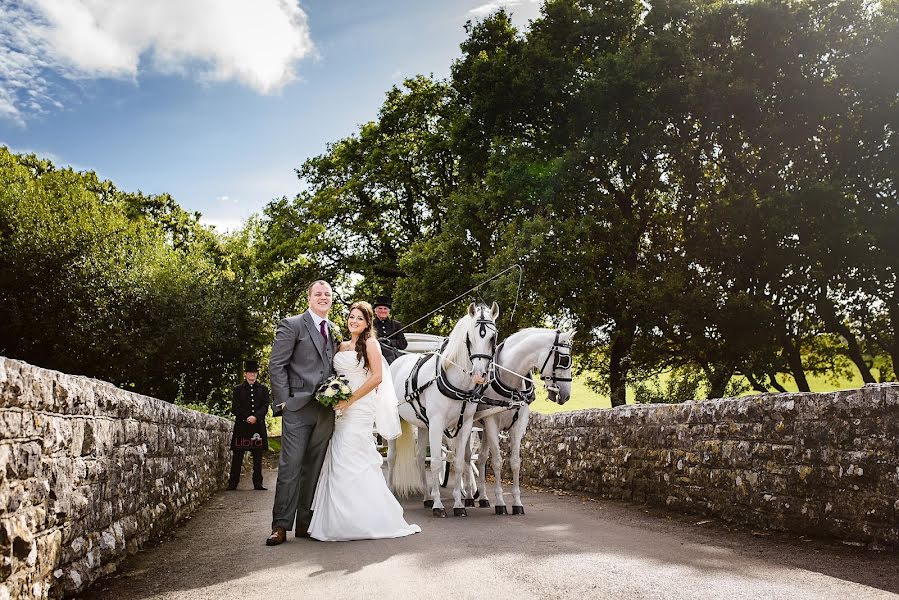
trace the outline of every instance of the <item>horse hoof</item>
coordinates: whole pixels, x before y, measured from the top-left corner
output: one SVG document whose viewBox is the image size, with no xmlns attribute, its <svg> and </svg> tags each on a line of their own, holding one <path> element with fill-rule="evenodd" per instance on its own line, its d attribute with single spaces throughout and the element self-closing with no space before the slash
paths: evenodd
<svg viewBox="0 0 899 600">
<path fill-rule="evenodd" d="M 482 508 L 489 508 L 490 504 L 489 500 L 485 499 L 481 499 L 480 501 L 479 499 L 479 507 Z"/>
<path fill-rule="evenodd" d="M 523 506 L 513 506 L 512 509 L 512 514 L 515 515 L 524 515 L 525 513 Z"/>
<path fill-rule="evenodd" d="M 468 498 L 464 499 L 464 506 L 467 507 L 474 507 L 475 503 L 474 499 L 471 499 Z"/>
<path fill-rule="evenodd" d="M 427 501 L 423 501 L 423 503 L 425 508 L 432 508 L 434 503 L 434 501 L 432 500 L 425 500 Z"/>
<path fill-rule="evenodd" d="M 436 517 L 442 518 L 446 518 L 446 512 L 444 508 L 433 508 L 433 516 Z"/>
<path fill-rule="evenodd" d="M 465 508 L 454 508 L 454 516 L 459 517 L 467 517 L 467 513 Z"/>
<path fill-rule="evenodd" d="M 495 514 L 498 515 L 506 515 L 508 514 L 507 507 L 504 505 L 500 506 L 496 506 L 495 509 Z"/>
</svg>

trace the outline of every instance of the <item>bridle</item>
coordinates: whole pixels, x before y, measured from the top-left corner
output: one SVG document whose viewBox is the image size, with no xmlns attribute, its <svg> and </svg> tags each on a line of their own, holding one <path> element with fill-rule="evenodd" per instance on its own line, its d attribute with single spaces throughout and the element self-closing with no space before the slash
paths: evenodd
<svg viewBox="0 0 899 600">
<path fill-rule="evenodd" d="M 570 342 L 560 342 L 561 331 L 556 329 L 554 341 L 550 350 L 540 369 L 540 376 L 547 390 L 557 393 L 559 392 L 558 382 L 571 382 L 573 378 L 560 376 L 557 372 L 570 370 L 572 366 L 572 358 L 570 352 L 571 346 Z M 544 372 L 551 358 L 553 362 L 551 374 L 547 376 Z M 562 349 L 568 349 L 565 353 L 561 352 Z"/>
<path fill-rule="evenodd" d="M 466 333 L 466 347 L 468 352 L 469 360 L 473 363 L 474 360 L 479 358 L 488 360 L 492 366 L 496 349 L 496 341 L 498 333 L 495 323 L 492 319 L 487 318 L 484 313 L 486 307 L 481 307 L 479 315 L 475 322 L 478 327 L 478 334 L 483 339 L 487 337 L 488 331 L 492 331 L 494 335 L 491 341 L 490 348 L 490 354 L 486 354 L 472 353 L 471 344 L 471 339 L 469 333 Z"/>
</svg>

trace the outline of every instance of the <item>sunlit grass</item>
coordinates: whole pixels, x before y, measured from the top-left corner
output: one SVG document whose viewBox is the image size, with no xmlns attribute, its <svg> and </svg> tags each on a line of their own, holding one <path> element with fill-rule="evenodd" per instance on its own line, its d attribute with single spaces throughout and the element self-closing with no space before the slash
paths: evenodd
<svg viewBox="0 0 899 600">
<path fill-rule="evenodd" d="M 587 386 L 585 377 L 576 377 L 572 383 L 572 394 L 570 400 L 563 405 L 559 405 L 549 401 L 542 386 L 538 386 L 537 400 L 531 405 L 532 410 L 537 413 L 548 414 L 577 410 L 596 408 L 611 408 L 610 398 L 606 395 L 600 394 L 592 390 Z M 835 381 L 833 377 L 808 375 L 808 379 L 811 390 L 817 392 L 824 392 L 863 387 L 864 383 L 859 373 L 853 371 L 853 376 L 849 378 L 843 378 Z M 799 391 L 793 378 L 782 375 L 779 381 L 782 386 L 789 391 Z M 634 390 L 630 385 L 627 390 L 627 404 L 635 403 Z M 661 384 L 667 380 L 667 374 L 661 374 L 658 380 Z M 742 395 L 753 395 L 759 393 L 753 390 L 749 390 Z"/>
</svg>

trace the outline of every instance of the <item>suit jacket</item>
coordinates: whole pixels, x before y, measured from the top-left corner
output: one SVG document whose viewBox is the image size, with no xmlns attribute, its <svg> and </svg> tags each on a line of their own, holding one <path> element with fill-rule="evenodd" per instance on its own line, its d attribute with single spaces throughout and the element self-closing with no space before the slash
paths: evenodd
<svg viewBox="0 0 899 600">
<path fill-rule="evenodd" d="M 335 342 L 330 333 L 327 342 L 323 339 L 319 330 L 315 325 L 311 315 L 308 311 L 300 315 L 286 318 L 279 323 L 271 351 L 269 366 L 269 373 L 272 386 L 273 408 L 279 415 L 283 403 L 283 410 L 297 411 L 313 400 L 317 388 L 332 374 L 332 362 L 335 351 Z"/>
<path fill-rule="evenodd" d="M 235 450 L 262 450 L 267 449 L 267 434 L 265 424 L 265 419 L 269 405 L 269 390 L 258 381 L 252 386 L 245 381 L 234 388 L 232 407 L 232 412 L 235 416 L 235 424 L 232 436 L 231 447 Z M 252 415 L 258 420 L 255 424 L 250 424 L 245 421 Z"/>
<path fill-rule="evenodd" d="M 381 320 L 375 317 L 374 326 L 379 341 L 382 345 L 382 353 L 389 364 L 395 361 L 401 354 L 394 349 L 404 350 L 408 347 L 408 343 L 403 333 L 399 332 L 403 327 L 402 323 L 396 320 L 390 319 Z"/>
</svg>

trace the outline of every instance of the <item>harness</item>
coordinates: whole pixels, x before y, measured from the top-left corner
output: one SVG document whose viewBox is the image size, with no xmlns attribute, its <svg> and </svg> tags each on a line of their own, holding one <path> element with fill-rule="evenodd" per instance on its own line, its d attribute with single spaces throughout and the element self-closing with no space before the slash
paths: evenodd
<svg viewBox="0 0 899 600">
<path fill-rule="evenodd" d="M 488 384 L 481 384 L 469 390 L 462 389 L 455 386 L 447 379 L 446 372 L 439 359 L 435 360 L 435 377 L 423 384 L 418 383 L 420 371 L 424 364 L 430 359 L 430 355 L 423 355 L 416 363 L 405 383 L 405 399 L 412 407 L 416 417 L 429 426 L 426 409 L 421 400 L 421 393 L 435 382 L 439 391 L 446 397 L 461 402 L 460 413 L 457 423 L 452 431 L 448 428 L 444 430 L 444 435 L 451 439 L 457 437 L 463 422 L 466 403 L 485 404 L 495 405 L 495 401 L 485 398 L 482 393 L 487 389 Z M 487 337 L 489 331 L 497 332 L 494 320 L 486 318 L 483 306 L 476 323 L 479 327 L 479 334 L 482 339 Z M 487 359 L 492 367 L 494 357 L 496 335 L 491 342 L 491 354 L 472 353 L 470 336 L 466 332 L 466 346 L 470 362 L 478 358 Z M 448 344 L 448 339 L 443 342 L 438 356 L 442 356 Z"/>
<path fill-rule="evenodd" d="M 520 389 L 509 386 L 503 383 L 499 377 L 495 376 L 490 382 L 491 389 L 506 400 L 500 401 L 493 401 L 493 406 L 507 406 L 515 411 L 510 425 L 502 430 L 509 431 L 518 420 L 521 407 L 532 403 L 535 399 L 535 385 L 532 377 L 529 373 L 527 377 L 518 375 L 524 382 L 524 388 Z M 559 342 L 561 330 L 556 330 L 555 339 L 540 369 L 541 379 L 547 388 L 552 387 L 545 382 L 551 382 L 553 387 L 558 391 L 557 382 L 570 382 L 572 378 L 557 376 L 557 371 L 563 371 L 571 368 L 572 362 L 570 351 L 571 344 Z M 543 373 L 549 363 L 550 357 L 554 360 L 551 374 L 546 377 Z M 502 343 L 496 353 L 498 359 L 502 347 Z M 561 353 L 562 348 L 569 349 L 568 353 Z"/>
</svg>

